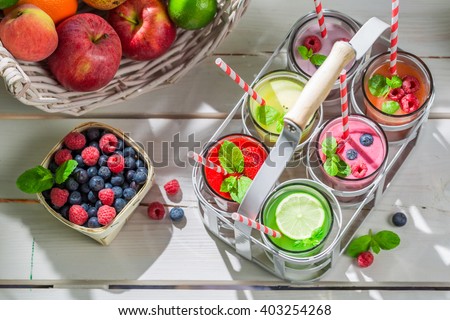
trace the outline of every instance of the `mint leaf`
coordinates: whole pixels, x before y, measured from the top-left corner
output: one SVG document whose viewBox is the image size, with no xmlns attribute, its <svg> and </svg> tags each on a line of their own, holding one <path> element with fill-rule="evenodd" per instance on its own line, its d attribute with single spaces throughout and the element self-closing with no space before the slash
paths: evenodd
<svg viewBox="0 0 450 320">
<path fill-rule="evenodd" d="M 276 130 L 277 133 L 281 133 L 283 129 L 284 125 L 284 116 L 281 116 L 281 117 L 277 119 Z"/>
<path fill-rule="evenodd" d="M 307 47 L 303 46 L 299 46 L 301 47 L 298 47 L 298 51 L 300 55 L 304 60 L 308 60 L 309 58 L 308 52 L 309 52 Z"/>
<path fill-rule="evenodd" d="M 230 191 L 230 195 L 234 201 L 238 202 L 236 203 L 241 203 L 246 193 L 252 182 L 252 179 L 249 178 L 245 176 L 241 176 L 237 181 L 237 190 L 232 190 Z"/>
<path fill-rule="evenodd" d="M 237 178 L 234 176 L 230 176 L 223 180 L 220 189 L 221 192 L 229 192 L 233 190 L 237 189 Z"/>
<path fill-rule="evenodd" d="M 336 153 L 337 146 L 337 142 L 335 138 L 333 137 L 326 137 L 322 142 L 322 152 L 328 157 L 332 157 L 332 155 Z"/>
<path fill-rule="evenodd" d="M 320 54 L 313 54 L 310 59 L 311 63 L 316 66 L 318 66 L 322 65 L 325 60 L 327 56 Z"/>
<path fill-rule="evenodd" d="M 365 235 L 360 237 L 359 237 L 352 240 L 348 246 L 347 249 L 346 253 L 350 256 L 352 257 L 356 257 L 361 253 L 369 250 L 372 238 L 370 235 Z"/>
<path fill-rule="evenodd" d="M 385 230 L 384 230 L 377 233 L 373 236 L 373 238 L 378 244 L 381 249 L 386 250 L 390 250 L 396 247 L 400 244 L 400 240 L 399 236 L 395 233 L 391 231 Z"/>
<path fill-rule="evenodd" d="M 377 74 L 370 78 L 368 83 L 369 85 L 369 91 L 370 91 L 372 95 L 379 97 L 386 95 L 389 91 L 389 87 L 386 82 L 386 77 Z"/>
<path fill-rule="evenodd" d="M 388 114 L 394 114 L 400 107 L 399 103 L 395 101 L 386 101 L 382 103 L 382 111 Z"/>
<path fill-rule="evenodd" d="M 274 108 L 270 106 L 264 105 L 266 106 L 259 106 L 256 110 L 256 120 L 262 124 L 265 125 L 269 125 L 276 122 L 281 116 L 282 119 L 283 115 Z"/>
<path fill-rule="evenodd" d="M 37 167 L 27 170 L 19 176 L 16 182 L 16 186 L 22 191 L 26 193 L 38 193 L 49 189 L 53 186 L 54 182 L 53 175 L 51 171 L 41 166 L 37 166 Z"/>
<path fill-rule="evenodd" d="M 335 176 L 338 174 L 339 170 L 336 162 L 333 161 L 332 158 L 327 158 L 327 159 L 324 164 L 324 170 L 331 176 Z"/>
<path fill-rule="evenodd" d="M 338 172 L 336 175 L 341 177 L 345 177 L 349 176 L 351 172 L 351 168 L 350 167 L 346 162 L 341 159 L 339 159 L 339 161 L 337 163 Z"/>
<path fill-rule="evenodd" d="M 59 167 L 58 168 L 55 173 L 55 183 L 60 184 L 64 182 L 76 168 L 78 164 L 77 161 L 73 160 L 67 160 Z"/>
<path fill-rule="evenodd" d="M 380 248 L 379 244 L 372 238 L 370 245 L 371 248 L 374 253 L 377 254 L 379 253 L 381 249 Z"/>
<path fill-rule="evenodd" d="M 226 140 L 224 141 L 219 150 L 219 160 L 222 167 L 229 173 L 236 173 L 234 172 L 240 173 L 244 170 L 244 159 L 243 155 L 241 151 L 235 144 L 231 142 Z"/>
<path fill-rule="evenodd" d="M 389 87 L 393 89 L 398 88 L 402 86 L 402 79 L 399 77 L 395 75 L 391 78 L 392 79 L 386 78 L 386 83 Z"/>
</svg>

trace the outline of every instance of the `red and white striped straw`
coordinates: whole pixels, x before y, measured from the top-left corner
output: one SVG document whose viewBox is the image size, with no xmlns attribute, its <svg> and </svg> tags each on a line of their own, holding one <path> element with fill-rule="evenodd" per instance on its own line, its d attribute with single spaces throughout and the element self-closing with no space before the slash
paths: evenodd
<svg viewBox="0 0 450 320">
<path fill-rule="evenodd" d="M 192 151 L 189 151 L 187 156 L 193 159 L 197 162 L 209 168 L 214 170 L 218 173 L 225 173 L 224 169 L 216 164 L 212 162 L 198 154 Z"/>
<path fill-rule="evenodd" d="M 315 7 L 317 15 L 319 25 L 322 38 L 326 38 L 327 36 L 327 30 L 325 25 L 325 21 L 323 12 L 323 8 L 321 2 L 321 0 L 314 0 L 315 4 Z"/>
<path fill-rule="evenodd" d="M 390 73 L 394 75 L 397 73 L 397 56 L 398 34 L 398 26 L 399 4 L 399 0 L 392 0 L 392 16 L 391 23 L 390 46 Z"/>
<path fill-rule="evenodd" d="M 347 74 L 345 69 L 344 68 L 340 74 L 340 97 L 341 105 L 342 121 L 343 131 L 342 138 L 345 142 L 349 137 L 348 112 L 347 87 Z"/>
<path fill-rule="evenodd" d="M 239 75 L 224 62 L 221 58 L 217 58 L 215 62 L 217 66 L 218 66 L 233 80 L 261 106 L 265 106 L 266 103 L 264 99 L 251 88 Z"/>
<path fill-rule="evenodd" d="M 234 212 L 231 216 L 233 220 L 238 221 L 251 227 L 255 229 L 263 232 L 263 233 L 275 238 L 281 238 L 281 233 L 277 231 L 272 229 L 244 216 L 243 216 L 236 212 Z"/>
</svg>

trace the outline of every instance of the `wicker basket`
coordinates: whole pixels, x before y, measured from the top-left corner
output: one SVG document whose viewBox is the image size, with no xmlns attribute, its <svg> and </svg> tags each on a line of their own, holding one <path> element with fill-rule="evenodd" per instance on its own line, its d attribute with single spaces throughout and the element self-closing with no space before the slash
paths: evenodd
<svg viewBox="0 0 450 320">
<path fill-rule="evenodd" d="M 0 43 L 0 74 L 4 79 L 8 91 L 20 101 L 25 104 L 34 106 L 47 112 L 60 112 L 75 115 L 80 115 L 96 108 L 110 105 L 136 97 L 142 94 L 168 84 L 174 83 L 201 61 L 210 55 L 233 28 L 240 19 L 251 0 L 218 0 L 218 11 L 214 21 L 201 30 L 189 31 L 181 29 L 177 29 L 177 38 L 168 52 L 156 59 L 142 62 L 123 58 L 120 67 L 115 77 L 106 87 L 94 92 L 80 92 L 68 91 L 60 85 L 51 74 L 44 63 L 18 62 L 12 56 Z M 78 12 L 87 12 L 95 10 L 80 2 Z"/>
<path fill-rule="evenodd" d="M 64 218 L 49 205 L 42 194 L 43 193 L 38 193 L 37 195 L 40 202 L 54 217 L 67 226 L 92 238 L 103 245 L 108 245 L 117 235 L 133 212 L 152 186 L 154 178 L 154 168 L 146 152 L 135 142 L 121 131 L 105 124 L 94 122 L 89 122 L 80 125 L 71 131 L 83 132 L 89 128 L 98 128 L 105 129 L 119 137 L 123 137 L 125 145 L 133 147 L 140 156 L 148 169 L 147 181 L 143 184 L 137 193 L 116 216 L 111 224 L 98 228 L 89 228 L 77 225 Z M 61 149 L 64 139 L 61 139 L 61 141 L 53 147 L 41 164 L 43 167 L 48 168 L 54 154 L 57 150 Z"/>
</svg>

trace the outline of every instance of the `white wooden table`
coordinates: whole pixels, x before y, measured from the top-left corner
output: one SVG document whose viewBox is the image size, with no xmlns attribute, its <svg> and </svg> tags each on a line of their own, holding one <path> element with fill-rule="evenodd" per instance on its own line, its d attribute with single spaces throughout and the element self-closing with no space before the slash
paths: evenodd
<svg viewBox="0 0 450 320">
<path fill-rule="evenodd" d="M 180 131 L 182 140 L 193 132 L 198 141 L 206 142 L 243 93 L 212 62 L 220 55 L 245 78 L 251 81 L 297 19 L 313 9 L 313 1 L 287 1 L 254 0 L 237 27 L 216 51 L 216 55 L 209 58 L 190 72 L 177 84 L 141 96 L 133 100 L 96 110 L 80 118 L 71 118 L 62 114 L 48 114 L 20 103 L 0 87 L 0 238 L 0 299 L 278 299 L 332 298 L 373 299 L 450 299 L 450 171 L 448 167 L 450 152 L 450 94 L 448 90 L 450 69 L 450 26 L 448 20 L 450 2 L 442 0 L 410 0 L 401 2 L 399 46 L 418 55 L 429 65 L 436 82 L 436 98 L 428 120 L 411 155 L 397 173 L 388 190 L 358 230 L 361 234 L 371 229 L 377 230 L 388 229 L 396 231 L 402 239 L 401 246 L 390 252 L 382 252 L 370 268 L 360 269 L 348 256 L 342 256 L 321 281 L 303 285 L 293 285 L 277 278 L 236 254 L 232 249 L 209 234 L 202 223 L 191 181 L 191 167 L 181 168 L 171 165 L 156 170 L 156 183 L 119 235 L 110 246 L 104 247 L 85 236 L 69 229 L 56 220 L 31 196 L 20 192 L 15 185 L 15 180 L 21 172 L 40 163 L 53 145 L 73 127 L 89 119 L 107 123 L 130 133 L 131 137 L 143 143 L 155 141 L 155 148 L 148 151 L 153 159 L 159 161 L 163 158 L 162 145 Z M 373 15 L 390 22 L 390 1 L 365 1 L 336 0 L 323 2 L 325 7 L 342 11 L 363 23 Z M 160 200 L 169 208 L 175 205 L 183 207 L 186 213 L 186 223 L 181 226 L 173 224 L 168 217 L 162 221 L 151 221 L 146 214 L 147 203 Z M 163 184 L 175 177 L 181 182 L 183 193 L 181 200 L 175 204 L 165 196 Z M 407 213 L 409 220 L 404 228 L 395 228 L 389 222 L 389 217 L 400 207 Z"/>
</svg>

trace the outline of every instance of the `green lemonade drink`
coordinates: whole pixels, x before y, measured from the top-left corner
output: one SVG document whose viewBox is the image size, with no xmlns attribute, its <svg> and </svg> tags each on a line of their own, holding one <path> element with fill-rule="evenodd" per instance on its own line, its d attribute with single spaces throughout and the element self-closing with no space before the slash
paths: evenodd
<svg viewBox="0 0 450 320">
<path fill-rule="evenodd" d="M 314 187 L 303 184 L 289 184 L 274 192 L 266 201 L 262 211 L 262 223 L 268 227 L 278 231 L 282 234 L 282 238 L 265 237 L 278 249 L 284 251 L 289 254 L 304 256 L 310 256 L 319 252 L 325 240 L 330 232 L 333 222 L 333 214 L 331 206 L 326 197 Z"/>
</svg>

